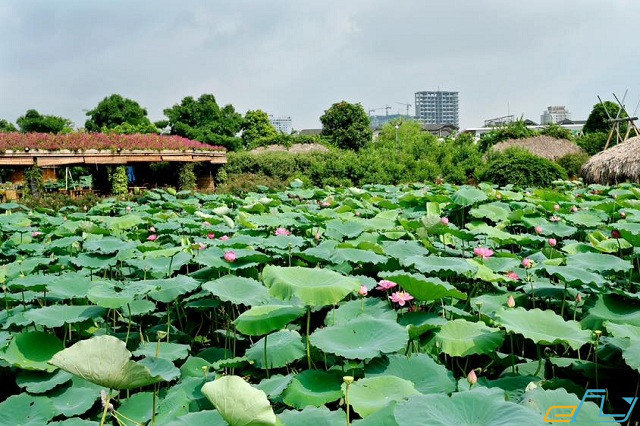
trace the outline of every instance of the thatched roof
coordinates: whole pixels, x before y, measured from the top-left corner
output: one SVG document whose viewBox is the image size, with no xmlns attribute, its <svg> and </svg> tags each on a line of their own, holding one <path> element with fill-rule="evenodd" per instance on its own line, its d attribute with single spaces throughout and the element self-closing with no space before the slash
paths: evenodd
<svg viewBox="0 0 640 426">
<path fill-rule="evenodd" d="M 565 139 L 557 139 L 549 136 L 542 135 L 523 139 L 512 139 L 501 142 L 493 146 L 492 149 L 501 152 L 509 148 L 514 147 L 522 148 L 530 152 L 535 155 L 546 158 L 551 160 L 555 160 L 566 155 L 571 154 L 584 153 L 584 151 L 575 143 Z"/>
<path fill-rule="evenodd" d="M 629 139 L 623 143 L 614 146 L 593 156 L 590 160 L 585 163 L 581 170 L 581 174 L 587 183 L 613 184 L 628 181 L 637 183 L 640 182 L 640 135 Z"/>
<path fill-rule="evenodd" d="M 288 148 L 283 145 L 272 145 L 261 147 L 255 148 L 249 152 L 254 153 L 281 152 L 286 152 L 294 154 L 300 153 L 315 152 L 329 152 L 328 148 L 321 144 L 315 143 L 309 143 L 307 144 L 294 144 Z"/>
</svg>

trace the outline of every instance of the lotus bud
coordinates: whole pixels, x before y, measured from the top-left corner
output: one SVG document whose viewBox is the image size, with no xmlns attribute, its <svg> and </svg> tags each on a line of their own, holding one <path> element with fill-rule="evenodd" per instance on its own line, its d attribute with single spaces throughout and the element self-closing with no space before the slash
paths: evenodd
<svg viewBox="0 0 640 426">
<path fill-rule="evenodd" d="M 619 213 L 621 218 L 625 218 L 626 217 L 626 213 L 624 211 L 620 211 Z"/>
<path fill-rule="evenodd" d="M 525 269 L 529 269 L 529 268 L 533 267 L 533 262 L 531 259 L 527 258 L 526 258 L 522 260 L 522 265 Z"/>
<path fill-rule="evenodd" d="M 553 208 L 556 212 L 557 211 L 560 209 L 560 206 L 557 204 L 555 204 Z"/>
<path fill-rule="evenodd" d="M 476 374 L 474 370 L 472 370 L 468 373 L 467 378 L 468 383 L 471 385 L 471 386 L 477 383 L 478 379 Z"/>
<path fill-rule="evenodd" d="M 577 206 L 572 206 L 571 211 L 574 213 L 578 211 L 578 210 Z"/>
<path fill-rule="evenodd" d="M 580 303 L 582 302 L 582 298 L 580 293 L 578 293 L 576 297 L 576 303 Z"/>
<path fill-rule="evenodd" d="M 555 247 L 557 244 L 557 243 L 556 239 L 552 238 L 550 238 L 548 239 L 548 243 L 551 247 Z"/>
<path fill-rule="evenodd" d="M 358 293 L 362 296 L 367 296 L 368 292 L 367 286 L 361 285 Z"/>
<path fill-rule="evenodd" d="M 515 306 L 515 300 L 512 295 L 510 295 L 507 301 L 507 306 L 510 308 L 514 308 Z"/>
<path fill-rule="evenodd" d="M 613 231 L 612 229 L 611 236 L 616 239 L 617 239 L 621 238 L 621 234 L 618 230 L 614 229 Z"/>
<path fill-rule="evenodd" d="M 343 376 L 343 382 L 348 385 L 349 385 L 354 382 L 354 377 L 352 376 Z"/>
<path fill-rule="evenodd" d="M 502 197 L 500 193 L 497 193 L 496 195 L 496 199 L 501 199 Z"/>
<path fill-rule="evenodd" d="M 447 225 L 449 224 L 449 219 L 446 217 L 442 217 L 441 220 L 441 224 L 446 226 Z"/>
<path fill-rule="evenodd" d="M 537 226 L 535 227 L 535 231 L 537 234 L 541 234 L 543 231 L 543 230 L 541 226 Z"/>
</svg>

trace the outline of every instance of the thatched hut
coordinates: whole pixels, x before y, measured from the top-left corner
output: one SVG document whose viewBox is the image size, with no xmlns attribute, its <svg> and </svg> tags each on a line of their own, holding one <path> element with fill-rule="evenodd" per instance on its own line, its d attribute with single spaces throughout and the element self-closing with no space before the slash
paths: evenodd
<svg viewBox="0 0 640 426">
<path fill-rule="evenodd" d="M 614 184 L 628 181 L 638 183 L 640 183 L 640 136 L 636 136 L 601 152 L 595 155 L 588 161 L 584 165 L 581 170 L 581 174 L 586 183 Z"/>
<path fill-rule="evenodd" d="M 491 148 L 496 151 L 501 152 L 509 148 L 515 147 L 524 149 L 535 155 L 552 160 L 556 160 L 566 155 L 584 153 L 584 151 L 575 143 L 565 139 L 558 139 L 544 135 L 521 139 L 511 139 L 498 143 Z"/>
</svg>

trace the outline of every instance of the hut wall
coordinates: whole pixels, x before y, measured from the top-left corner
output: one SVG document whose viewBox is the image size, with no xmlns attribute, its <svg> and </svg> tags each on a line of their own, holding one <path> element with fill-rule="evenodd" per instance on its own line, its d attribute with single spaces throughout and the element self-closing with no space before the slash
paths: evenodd
<svg viewBox="0 0 640 426">
<path fill-rule="evenodd" d="M 209 167 L 204 167 L 198 171 L 197 176 L 197 187 L 199 191 L 215 191 L 215 182 L 214 178 L 216 170 L 211 166 L 207 166 Z"/>
</svg>

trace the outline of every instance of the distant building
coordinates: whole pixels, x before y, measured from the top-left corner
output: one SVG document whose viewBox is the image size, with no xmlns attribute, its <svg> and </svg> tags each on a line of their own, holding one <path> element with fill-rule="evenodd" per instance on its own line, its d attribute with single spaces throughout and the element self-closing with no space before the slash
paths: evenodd
<svg viewBox="0 0 640 426">
<path fill-rule="evenodd" d="M 451 124 L 457 126 L 459 125 L 459 107 L 458 92 L 446 91 L 423 91 L 415 93 L 415 107 L 416 119 L 426 124 Z"/>
<path fill-rule="evenodd" d="M 446 138 L 454 134 L 459 130 L 458 127 L 451 124 L 428 124 L 420 123 L 423 132 L 427 132 L 439 138 Z M 374 141 L 377 139 L 383 126 L 378 126 L 376 127 L 372 127 L 373 133 L 373 137 Z M 407 116 L 402 116 L 405 118 Z"/>
<path fill-rule="evenodd" d="M 572 121 L 570 120 L 564 120 L 564 121 L 557 123 L 559 126 L 572 132 L 573 135 L 578 135 L 582 134 L 583 125 L 587 122 L 583 120 Z M 495 126 L 483 126 L 485 127 L 468 128 L 463 130 L 461 133 L 469 133 L 473 135 L 476 140 L 486 133 L 495 130 Z M 535 131 L 539 131 L 545 128 L 545 125 L 540 125 L 530 120 L 523 120 L 526 127 L 530 129 Z"/>
<path fill-rule="evenodd" d="M 290 116 L 286 116 L 274 117 L 273 115 L 269 115 L 269 119 L 271 123 L 279 133 L 290 134 L 292 130 L 292 120 Z"/>
<path fill-rule="evenodd" d="M 541 124 L 545 125 L 553 123 L 559 123 L 571 119 L 571 115 L 565 106 L 548 106 L 546 112 L 545 110 L 541 116 Z"/>
<path fill-rule="evenodd" d="M 497 127 L 506 125 L 515 121 L 514 115 L 510 115 L 506 116 L 500 117 L 484 120 L 484 127 Z"/>
<path fill-rule="evenodd" d="M 389 115 L 369 115 L 370 121 L 370 126 L 372 129 L 381 127 L 389 122 L 394 120 L 399 121 L 405 121 L 408 119 L 412 120 L 413 118 L 406 115 L 398 114 L 393 114 Z"/>
</svg>

